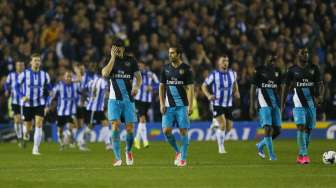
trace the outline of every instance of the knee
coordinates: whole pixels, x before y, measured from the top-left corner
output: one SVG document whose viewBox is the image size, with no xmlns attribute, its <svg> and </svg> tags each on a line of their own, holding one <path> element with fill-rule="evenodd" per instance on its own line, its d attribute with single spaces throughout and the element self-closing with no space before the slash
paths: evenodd
<svg viewBox="0 0 336 188">
<path fill-rule="evenodd" d="M 182 136 L 186 136 L 188 132 L 187 129 L 180 129 L 180 133 Z"/>
<path fill-rule="evenodd" d="M 172 133 L 172 129 L 165 128 L 164 127 L 163 132 L 165 136 L 173 134 Z"/>
<path fill-rule="evenodd" d="M 126 132 L 128 133 L 132 133 L 133 131 L 133 126 L 134 128 L 133 124 L 127 124 L 126 127 Z"/>
<path fill-rule="evenodd" d="M 112 130 L 119 130 L 120 121 L 112 121 Z"/>
<path fill-rule="evenodd" d="M 305 131 L 305 126 L 303 125 L 297 125 L 297 129 L 300 131 Z"/>
<path fill-rule="evenodd" d="M 141 124 L 142 123 L 145 123 L 146 121 L 146 117 L 145 116 L 141 116 L 139 120 Z"/>
<path fill-rule="evenodd" d="M 264 126 L 265 134 L 266 136 L 270 136 L 272 131 L 272 129 L 270 125 L 266 125 Z"/>
</svg>

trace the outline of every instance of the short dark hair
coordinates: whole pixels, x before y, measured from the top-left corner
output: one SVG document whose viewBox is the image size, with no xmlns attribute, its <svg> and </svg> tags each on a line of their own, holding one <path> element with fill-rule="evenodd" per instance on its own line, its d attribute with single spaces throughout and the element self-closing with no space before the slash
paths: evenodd
<svg viewBox="0 0 336 188">
<path fill-rule="evenodd" d="M 124 47 L 124 45 L 123 41 L 119 38 L 115 38 L 112 42 L 112 45 L 115 46 L 120 47 Z"/>
<path fill-rule="evenodd" d="M 41 57 L 41 54 L 37 53 L 33 53 L 30 57 L 31 57 L 31 59 L 35 57 Z"/>
<path fill-rule="evenodd" d="M 172 45 L 168 48 L 171 48 L 176 49 L 176 53 L 179 55 L 182 55 L 182 47 L 180 45 L 176 44 L 177 45 Z"/>
</svg>

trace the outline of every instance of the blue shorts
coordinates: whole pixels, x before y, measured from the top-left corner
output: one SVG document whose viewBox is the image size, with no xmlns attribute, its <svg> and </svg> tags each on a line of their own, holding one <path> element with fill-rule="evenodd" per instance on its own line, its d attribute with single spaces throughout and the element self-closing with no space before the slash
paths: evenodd
<svg viewBox="0 0 336 188">
<path fill-rule="evenodd" d="M 123 117 L 125 121 L 125 123 L 136 123 L 137 121 L 137 119 L 135 107 L 134 103 L 130 101 L 126 101 L 120 100 L 109 99 L 108 104 L 108 117 L 109 121 L 121 120 L 121 117 Z"/>
<path fill-rule="evenodd" d="M 179 106 L 175 107 L 167 107 L 165 112 L 162 117 L 162 127 L 165 128 L 172 128 L 173 126 L 174 121 L 176 121 L 178 124 L 178 128 L 184 128 L 188 129 L 190 128 L 190 124 L 187 107 L 185 106 Z"/>
<path fill-rule="evenodd" d="M 296 107 L 294 108 L 293 109 L 293 113 L 295 124 L 300 125 L 304 125 L 309 128 L 315 128 L 316 124 L 316 108 L 312 107 Z"/>
<path fill-rule="evenodd" d="M 263 127 L 266 125 L 277 126 L 281 126 L 281 112 L 279 108 L 277 107 L 261 107 L 259 110 L 259 112 L 260 126 Z"/>
</svg>

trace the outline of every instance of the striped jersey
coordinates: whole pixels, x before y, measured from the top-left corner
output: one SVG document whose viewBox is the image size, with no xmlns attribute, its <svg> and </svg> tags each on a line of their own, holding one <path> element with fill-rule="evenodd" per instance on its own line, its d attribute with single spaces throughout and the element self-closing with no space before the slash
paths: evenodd
<svg viewBox="0 0 336 188">
<path fill-rule="evenodd" d="M 11 102 L 13 104 L 20 105 L 20 98 L 19 94 L 15 88 L 18 81 L 19 74 L 16 72 L 11 72 L 7 77 L 6 82 L 4 86 L 5 91 L 6 91 L 10 92 Z"/>
<path fill-rule="evenodd" d="M 80 95 L 80 84 L 78 83 L 71 82 L 70 84 L 66 84 L 64 81 L 60 81 L 53 89 L 53 94 L 52 96 L 57 98 L 57 115 L 60 116 L 69 116 L 74 115 L 76 114 L 77 106 L 77 102 Z"/>
<path fill-rule="evenodd" d="M 134 101 L 134 99 L 132 95 L 131 94 L 133 81 L 134 73 L 138 71 L 139 71 L 138 65 L 137 62 L 134 57 L 130 56 L 125 56 L 123 57 L 116 57 L 116 58 L 112 71 L 111 71 L 109 80 L 110 84 L 110 88 L 109 99 L 122 100 L 130 101 Z"/>
<path fill-rule="evenodd" d="M 52 89 L 52 88 L 49 75 L 44 71 L 40 70 L 38 71 L 34 71 L 30 68 L 25 70 L 19 75 L 17 84 L 16 85 L 16 90 L 19 94 L 21 98 L 25 96 L 29 98 L 28 102 L 25 102 L 24 105 L 26 107 L 33 107 L 42 106 L 46 105 L 49 94 L 49 93 Z"/>
<path fill-rule="evenodd" d="M 135 97 L 135 100 L 145 102 L 151 103 L 152 101 L 152 99 L 153 89 L 147 89 L 150 88 L 156 88 L 159 83 L 159 81 L 156 75 L 152 72 L 148 70 L 143 70 L 145 71 L 141 71 L 142 80 L 142 84 L 139 90 L 139 91 Z"/>
<path fill-rule="evenodd" d="M 316 65 L 312 64 L 307 64 L 304 68 L 298 67 L 300 66 L 295 65 L 290 68 L 287 73 L 286 84 L 293 84 L 293 88 L 294 92 L 293 98 L 294 106 L 297 107 L 315 107 L 315 103 L 314 98 L 315 94 L 314 90 L 318 83 L 321 82 L 321 76 L 319 68 Z"/>
<path fill-rule="evenodd" d="M 161 72 L 160 78 L 160 82 L 165 85 L 165 106 L 167 107 L 184 106 L 188 106 L 188 100 L 186 91 L 185 86 L 192 84 L 193 84 L 194 80 L 191 68 L 188 64 L 184 63 L 183 63 L 178 67 L 177 68 L 173 67 L 171 63 L 167 64 L 165 64 Z"/>
<path fill-rule="evenodd" d="M 257 96 L 259 107 L 280 107 L 280 103 L 279 98 L 277 93 L 277 89 L 280 87 L 282 78 L 281 71 L 273 66 L 272 65 L 266 66 L 267 65 L 264 65 L 256 67 L 256 72 L 253 78 L 253 83 L 256 87 L 257 92 Z"/>
<path fill-rule="evenodd" d="M 230 107 L 232 106 L 233 97 L 233 93 L 234 83 L 236 82 L 237 78 L 236 72 L 230 69 L 226 70 L 228 71 L 223 72 L 219 70 L 215 70 L 206 78 L 205 83 L 207 86 L 211 88 L 212 93 L 215 97 L 215 100 L 210 102 L 215 106 Z"/>
<path fill-rule="evenodd" d="M 107 91 L 108 87 L 108 82 L 102 77 L 97 75 L 85 86 L 87 89 L 89 94 L 88 95 L 88 102 L 86 106 L 86 109 L 90 111 L 104 111 L 105 95 Z"/>
<path fill-rule="evenodd" d="M 81 89 L 80 96 L 78 98 L 77 102 L 77 106 L 84 107 L 85 107 L 88 101 L 87 96 L 86 98 L 86 94 L 84 90 L 85 90 L 85 86 L 97 75 L 94 73 L 93 73 L 86 71 L 88 72 L 85 72 L 81 80 L 80 85 L 80 91 Z"/>
</svg>

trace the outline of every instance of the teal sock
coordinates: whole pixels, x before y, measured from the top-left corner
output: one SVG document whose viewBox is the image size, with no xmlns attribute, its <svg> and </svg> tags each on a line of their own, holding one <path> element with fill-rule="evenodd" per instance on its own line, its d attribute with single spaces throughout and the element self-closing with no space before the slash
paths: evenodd
<svg viewBox="0 0 336 188">
<path fill-rule="evenodd" d="M 258 147 L 263 148 L 266 143 L 265 139 L 263 139 L 258 143 Z"/>
<path fill-rule="evenodd" d="M 304 131 L 302 131 L 298 130 L 297 133 L 297 143 L 299 147 L 299 155 L 302 155 L 303 156 L 307 155 L 307 148 L 305 135 Z"/>
<path fill-rule="evenodd" d="M 264 137 L 264 138 L 268 152 L 269 152 L 269 156 L 274 156 L 273 146 L 272 141 L 272 137 L 271 136 L 269 137 Z"/>
<path fill-rule="evenodd" d="M 308 151 L 308 147 L 310 143 L 310 141 L 311 133 L 309 133 L 305 132 L 305 133 L 306 147 Z"/>
<path fill-rule="evenodd" d="M 186 160 L 188 147 L 189 145 L 189 140 L 187 135 L 183 136 L 181 134 L 181 144 L 182 142 L 181 146 L 182 144 L 181 149 L 181 160 Z"/>
<path fill-rule="evenodd" d="M 112 144 L 114 155 L 116 160 L 120 160 L 121 159 L 120 154 L 120 134 L 119 130 L 112 130 Z"/>
<path fill-rule="evenodd" d="M 134 136 L 132 132 L 131 133 L 127 133 L 126 138 L 126 151 L 129 152 L 131 151 L 134 140 Z"/>
<path fill-rule="evenodd" d="M 165 136 L 168 142 L 173 148 L 175 151 L 175 152 L 179 152 L 179 149 L 176 143 L 176 140 L 174 135 L 172 134 L 169 134 L 165 135 Z"/>
</svg>

